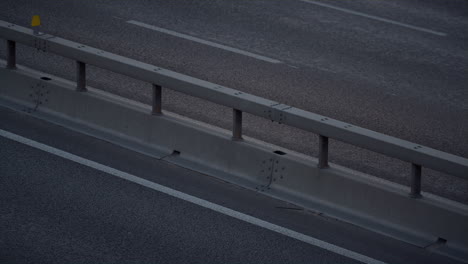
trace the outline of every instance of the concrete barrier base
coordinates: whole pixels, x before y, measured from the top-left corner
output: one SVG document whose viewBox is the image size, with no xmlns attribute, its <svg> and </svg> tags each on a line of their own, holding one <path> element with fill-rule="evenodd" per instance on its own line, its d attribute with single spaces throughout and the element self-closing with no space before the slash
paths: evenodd
<svg viewBox="0 0 468 264">
<path fill-rule="evenodd" d="M 328 169 L 318 169 L 316 159 L 247 137 L 240 141 L 232 141 L 231 132 L 166 112 L 162 115 L 151 115 L 151 110 L 149 106 L 88 87 L 88 92 L 76 92 L 74 83 L 22 67 L 15 70 L 0 69 L 0 104 L 99 138 L 172 163 L 204 173 L 330 216 L 381 233 L 424 247 L 442 239 L 447 241 L 445 245 L 436 249 L 440 253 L 465 261 L 468 261 L 468 206 L 426 193 L 419 199 L 413 199 L 408 196 L 409 188 L 333 164 Z M 283 151 L 283 155 L 274 152 L 278 150 Z"/>
</svg>

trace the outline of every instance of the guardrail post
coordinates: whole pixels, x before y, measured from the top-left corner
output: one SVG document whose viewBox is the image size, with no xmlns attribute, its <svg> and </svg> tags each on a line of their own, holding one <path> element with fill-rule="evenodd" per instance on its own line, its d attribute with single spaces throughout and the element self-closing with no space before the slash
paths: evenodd
<svg viewBox="0 0 468 264">
<path fill-rule="evenodd" d="M 410 197 L 414 198 L 418 198 L 422 197 L 421 192 L 421 166 L 416 164 L 412 163 L 411 174 L 411 190 Z"/>
<path fill-rule="evenodd" d="M 233 134 L 232 138 L 235 140 L 241 140 L 242 138 L 242 111 L 241 111 L 237 109 L 233 109 Z"/>
<path fill-rule="evenodd" d="M 84 92 L 87 91 L 86 86 L 86 64 L 82 62 L 78 61 L 76 61 L 77 74 L 76 78 L 77 80 L 77 84 L 76 91 L 80 92 Z"/>
<path fill-rule="evenodd" d="M 154 84 L 153 83 L 152 94 L 152 114 L 155 115 L 162 114 L 162 87 L 158 85 Z"/>
<path fill-rule="evenodd" d="M 319 153 L 318 160 L 319 158 L 318 168 L 322 169 L 325 168 L 329 167 L 328 162 L 328 137 L 320 135 L 319 136 Z"/>
<path fill-rule="evenodd" d="M 9 40 L 7 40 L 7 69 L 15 69 L 16 67 L 16 42 Z"/>
</svg>

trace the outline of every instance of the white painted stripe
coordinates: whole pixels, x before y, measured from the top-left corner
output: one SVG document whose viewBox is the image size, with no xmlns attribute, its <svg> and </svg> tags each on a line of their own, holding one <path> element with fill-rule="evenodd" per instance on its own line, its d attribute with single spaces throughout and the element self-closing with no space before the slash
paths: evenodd
<svg viewBox="0 0 468 264">
<path fill-rule="evenodd" d="M 235 48 L 202 39 L 188 35 L 180 33 L 170 30 L 158 27 L 144 23 L 132 20 L 129 20 L 125 22 L 135 25 L 170 35 L 181 38 L 200 43 L 206 45 L 225 50 L 246 56 L 265 61 L 271 63 L 277 64 L 282 62 L 278 60 L 253 53 Z"/>
<path fill-rule="evenodd" d="M 447 34 L 445 33 L 432 30 L 424 28 L 403 23 L 396 21 L 367 14 L 356 11 L 335 6 L 328 4 L 323 3 L 310 0 L 300 0 L 303 2 L 329 8 L 347 13 L 372 19 L 379 21 L 388 23 L 420 31 L 440 36 L 446 36 Z"/>
<path fill-rule="evenodd" d="M 0 136 L 46 152 L 91 168 L 152 189 L 180 199 L 243 221 L 272 231 L 309 244 L 332 252 L 344 256 L 364 263 L 381 264 L 385 263 L 346 249 L 334 245 L 309 236 L 271 223 L 245 214 L 211 202 L 181 192 L 167 187 L 138 177 L 127 173 L 98 163 L 52 147 L 0 129 Z"/>
</svg>

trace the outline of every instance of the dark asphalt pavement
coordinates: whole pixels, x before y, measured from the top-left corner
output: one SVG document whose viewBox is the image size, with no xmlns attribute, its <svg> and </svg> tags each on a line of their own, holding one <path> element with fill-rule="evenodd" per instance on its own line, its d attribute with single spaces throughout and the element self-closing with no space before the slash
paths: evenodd
<svg viewBox="0 0 468 264">
<path fill-rule="evenodd" d="M 0 263 L 7 263 L 350 263 L 357 262 L 342 256 L 207 209 L 43 151 L 0 136 Z M 171 164 L 161 160 L 157 160 L 31 117 L 22 113 L 17 113 L 0 107 L 0 129 L 19 135 L 128 173 L 261 219 L 387 263 L 457 263 L 431 251 L 391 239 L 265 196 Z"/>
<path fill-rule="evenodd" d="M 468 2 L 463 0 L 349 1 L 324 1 L 334 6 L 444 33 L 440 36 L 296 0 L 233 1 L 229 0 L 197 1 L 99 1 L 5 0 L 0 2 L 0 18 L 27 27 L 33 14 L 41 14 L 43 31 L 89 45 L 284 103 L 360 126 L 464 157 L 468 157 L 468 57 L 466 46 L 468 39 Z M 331 140 L 330 158 L 332 162 L 403 184 L 409 183 L 410 164 L 405 163 Z M 250 136 L 310 155 L 317 155 L 317 136 L 247 115 L 245 119 L 245 133 Z M 225 128 L 231 128 L 231 110 L 223 107 L 173 92 L 164 90 L 164 109 Z M 151 85 L 89 67 L 89 85 L 148 103 Z M 468 204 L 468 182 L 429 170 L 423 170 L 423 190 Z M 20 47 L 18 62 L 69 79 L 74 79 L 74 62 Z M 127 20 L 134 20 L 273 58 L 284 63 L 274 64 L 129 24 Z M 0 48 L 0 57 L 5 58 L 4 42 Z"/>
</svg>

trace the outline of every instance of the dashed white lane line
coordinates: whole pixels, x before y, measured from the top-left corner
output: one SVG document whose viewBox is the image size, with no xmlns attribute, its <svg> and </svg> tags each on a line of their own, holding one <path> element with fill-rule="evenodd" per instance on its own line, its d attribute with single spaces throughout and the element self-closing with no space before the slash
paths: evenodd
<svg viewBox="0 0 468 264">
<path fill-rule="evenodd" d="M 306 243 L 332 252 L 364 263 L 381 264 L 385 263 L 355 252 L 342 248 L 326 242 L 295 231 L 282 227 L 260 219 L 199 198 L 138 177 L 130 174 L 95 162 L 38 142 L 0 129 L 0 136 L 26 145 L 63 158 L 94 169 L 143 186 L 166 194 L 197 205 L 254 225 L 286 236 Z"/>
<path fill-rule="evenodd" d="M 361 12 L 355 11 L 348 9 L 339 7 L 332 5 L 314 1 L 310 0 L 300 0 L 300 1 L 315 5 L 332 9 L 351 14 L 371 19 L 396 25 L 408 28 L 415 30 L 424 32 L 440 36 L 447 36 L 447 34 L 442 32 L 440 32 L 425 28 L 411 25 L 404 23 L 384 18 L 372 15 L 366 14 Z"/>
<path fill-rule="evenodd" d="M 180 33 L 170 30 L 158 27 L 137 21 L 133 20 L 128 20 L 127 23 L 131 24 L 156 31 L 162 33 L 192 41 L 202 44 L 221 49 L 253 58 L 271 63 L 277 64 L 282 63 L 281 61 L 271 58 L 246 51 L 231 47 L 213 42 L 205 40 L 192 36 Z"/>
</svg>

